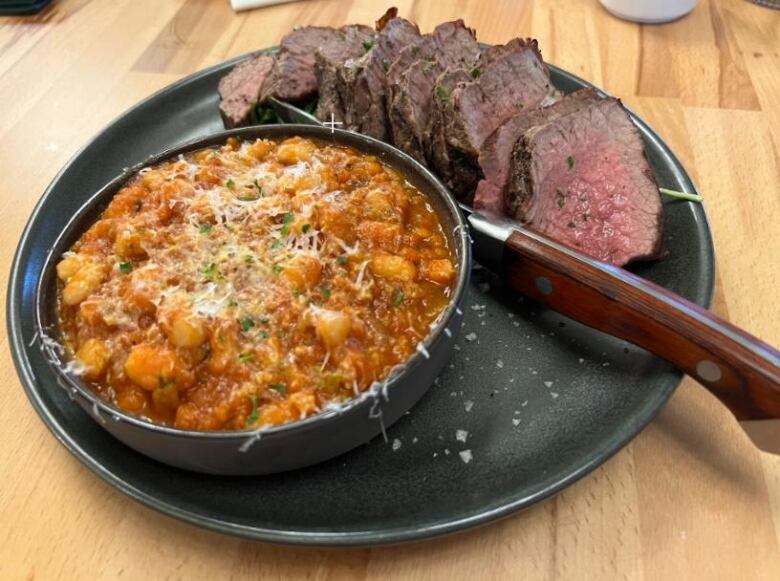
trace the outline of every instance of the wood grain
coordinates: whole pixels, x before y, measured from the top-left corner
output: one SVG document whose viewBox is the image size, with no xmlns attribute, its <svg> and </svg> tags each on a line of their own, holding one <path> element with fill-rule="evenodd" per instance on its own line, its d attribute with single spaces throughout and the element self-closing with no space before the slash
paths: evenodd
<svg viewBox="0 0 780 581">
<path fill-rule="evenodd" d="M 13 368 L 5 335 L 0 338 L 0 475 L 0 579 L 447 579 L 779 579 L 780 571 L 780 458 L 756 452 L 724 407 L 695 383 L 687 380 L 658 417 L 634 442 L 595 472 L 553 499 L 503 521 L 455 536 L 412 545 L 358 550 L 309 550 L 251 543 L 196 529 L 145 509 L 103 483 L 72 458 L 52 437 L 27 402 Z M 701 0 L 692 15 L 668 25 L 642 27 L 610 18 L 594 0 L 437 0 L 430 2 L 399 1 L 400 14 L 415 17 L 425 31 L 441 20 L 463 17 L 484 42 L 503 42 L 515 36 L 534 35 L 547 58 L 616 93 L 658 130 L 685 163 L 704 196 L 719 258 L 715 311 L 773 345 L 780 345 L 780 235 L 780 14 L 743 0 Z M 384 6 L 368 1 L 309 0 L 233 15 L 226 0 L 57 0 L 44 14 L 29 18 L 0 18 L 0 186 L 4 202 L 0 207 L 0 268 L 7 273 L 18 236 L 42 191 L 61 166 L 92 134 L 136 101 L 187 73 L 247 51 L 273 44 L 295 24 L 371 23 Z"/>
</svg>

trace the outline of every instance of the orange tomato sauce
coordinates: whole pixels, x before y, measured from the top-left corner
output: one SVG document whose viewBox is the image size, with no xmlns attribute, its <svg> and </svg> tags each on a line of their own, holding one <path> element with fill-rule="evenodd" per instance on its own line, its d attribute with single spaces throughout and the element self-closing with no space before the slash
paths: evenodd
<svg viewBox="0 0 780 581">
<path fill-rule="evenodd" d="M 81 376 L 101 397 L 124 410 L 156 422 L 192 430 L 240 430 L 280 424 L 313 415 L 329 405 L 343 403 L 384 378 L 415 351 L 449 301 L 457 267 L 439 218 L 425 196 L 379 159 L 346 148 L 304 139 L 241 141 L 232 138 L 221 147 L 202 150 L 142 171 L 117 193 L 103 213 L 57 264 L 60 325 L 64 342 Z"/>
</svg>

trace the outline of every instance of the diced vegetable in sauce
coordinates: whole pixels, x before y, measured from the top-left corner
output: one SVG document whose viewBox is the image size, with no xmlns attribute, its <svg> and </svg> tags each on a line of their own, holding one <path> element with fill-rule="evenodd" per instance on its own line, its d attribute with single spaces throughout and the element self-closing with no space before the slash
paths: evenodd
<svg viewBox="0 0 780 581">
<path fill-rule="evenodd" d="M 120 190 L 95 224 L 83 235 L 58 264 L 60 323 L 67 348 L 95 392 L 123 409 L 160 423 L 193 430 L 238 430 L 285 423 L 317 413 L 326 405 L 344 402 L 387 376 L 391 369 L 412 355 L 448 302 L 457 267 L 439 219 L 424 195 L 376 158 L 345 148 L 303 139 L 243 142 L 231 138 L 223 147 L 195 152 L 142 172 Z"/>
</svg>

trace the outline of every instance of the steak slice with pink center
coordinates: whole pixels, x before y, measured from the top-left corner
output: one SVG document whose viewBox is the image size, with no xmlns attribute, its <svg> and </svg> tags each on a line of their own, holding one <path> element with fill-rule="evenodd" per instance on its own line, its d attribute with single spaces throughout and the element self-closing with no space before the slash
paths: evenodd
<svg viewBox="0 0 780 581">
<path fill-rule="evenodd" d="M 539 232 L 595 258 L 620 266 L 632 261 L 655 258 L 660 254 L 662 238 L 662 203 L 639 133 L 625 110 L 616 98 L 601 99 L 549 123 L 532 128 L 522 136 L 514 146 L 511 182 L 507 192 L 506 203 L 511 215 Z"/>
</svg>

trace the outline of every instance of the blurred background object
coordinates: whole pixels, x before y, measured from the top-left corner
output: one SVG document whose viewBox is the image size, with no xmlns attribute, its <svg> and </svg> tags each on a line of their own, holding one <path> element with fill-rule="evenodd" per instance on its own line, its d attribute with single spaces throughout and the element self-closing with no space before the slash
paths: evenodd
<svg viewBox="0 0 780 581">
<path fill-rule="evenodd" d="M 50 0 L 0 0 L 0 15 L 25 15 L 34 14 L 40 11 L 52 2 Z"/>
<path fill-rule="evenodd" d="M 231 0 L 231 6 L 235 12 L 257 8 L 296 1 L 297 0 Z"/>
<path fill-rule="evenodd" d="M 756 4 L 767 7 L 776 9 L 780 9 L 780 0 L 751 0 Z"/>
<path fill-rule="evenodd" d="M 618 18 L 643 23 L 663 23 L 679 19 L 692 11 L 698 0 L 599 0 L 605 9 Z"/>
</svg>

